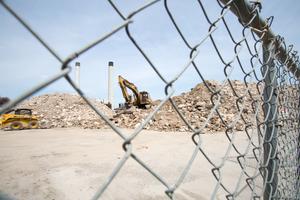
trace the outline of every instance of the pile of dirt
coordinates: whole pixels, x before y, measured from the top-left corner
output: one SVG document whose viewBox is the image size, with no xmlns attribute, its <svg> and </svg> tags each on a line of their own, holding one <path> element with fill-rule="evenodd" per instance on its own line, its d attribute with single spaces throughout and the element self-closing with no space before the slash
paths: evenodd
<svg viewBox="0 0 300 200">
<path fill-rule="evenodd" d="M 47 94 L 45 95 L 37 96 L 23 102 L 17 107 L 24 108 L 28 108 L 33 109 L 33 114 L 37 115 L 43 128 L 56 128 L 71 127 L 94 128 L 103 128 L 107 127 L 106 123 L 95 113 L 79 95 L 65 94 Z M 112 118 L 114 112 L 103 103 L 95 99 L 89 99 L 95 107 L 103 112 L 108 118 Z"/>
<path fill-rule="evenodd" d="M 246 125 L 255 124 L 255 105 L 253 102 L 257 101 L 259 106 L 260 100 L 256 84 L 248 84 L 247 88 L 244 83 L 239 81 L 233 81 L 229 84 L 222 85 L 215 81 L 207 81 L 206 84 L 200 83 L 190 91 L 171 98 L 185 120 L 195 129 L 201 129 L 205 132 L 225 131 L 229 126 L 236 130 L 244 130 Z M 109 127 L 86 103 L 79 95 L 63 94 L 50 94 L 34 97 L 22 103 L 19 107 L 27 108 L 31 108 L 34 112 L 41 120 L 42 126 L 46 128 L 63 127 L 104 128 Z M 136 128 L 142 124 L 145 120 L 157 107 L 162 102 L 159 100 L 155 101 L 153 106 L 149 109 L 140 109 L 133 107 L 126 110 L 118 110 L 114 111 L 107 107 L 104 103 L 94 99 L 90 99 L 94 106 L 104 113 L 116 126 L 124 128 Z M 163 131 L 187 131 L 188 127 L 181 118 L 179 114 L 174 108 L 170 101 L 167 101 L 158 111 L 145 127 L 145 129 Z"/>
<path fill-rule="evenodd" d="M 244 130 L 245 126 L 255 122 L 254 99 L 259 105 L 260 99 L 255 83 L 249 84 L 247 88 L 244 83 L 239 81 L 231 81 L 232 86 L 228 83 L 223 86 L 219 83 L 215 81 L 207 81 L 206 84 L 202 83 L 199 84 L 189 92 L 173 97 L 172 100 L 186 121 L 195 129 L 201 128 L 204 132 L 213 132 L 226 130 L 226 128 L 231 127 L 235 130 Z M 188 127 L 181 118 L 178 112 L 174 108 L 168 100 L 145 127 L 145 129 L 164 131 L 187 131 Z M 144 120 L 155 108 L 161 101 L 156 101 L 154 107 L 149 110 L 144 110 L 133 108 L 125 112 L 121 111 L 114 116 L 114 120 L 116 124 L 121 127 L 135 128 L 141 124 Z"/>
</svg>

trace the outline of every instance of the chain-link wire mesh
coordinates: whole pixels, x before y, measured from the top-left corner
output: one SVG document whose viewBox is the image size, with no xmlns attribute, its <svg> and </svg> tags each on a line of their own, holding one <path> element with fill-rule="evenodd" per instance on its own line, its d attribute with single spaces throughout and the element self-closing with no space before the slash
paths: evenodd
<svg viewBox="0 0 300 200">
<path fill-rule="evenodd" d="M 270 28 L 273 18 L 268 18 L 262 25 L 259 16 L 261 6 L 260 2 L 230 1 L 216 0 L 219 11 L 218 16 L 211 16 L 206 5 L 200 0 L 196 1 L 198 5 L 198 12 L 202 13 L 206 22 L 205 35 L 199 39 L 197 43 L 190 42 L 187 34 L 182 30 L 181 25 L 169 5 L 169 1 L 154 0 L 135 10 L 126 16 L 113 0 L 107 0 L 113 9 L 123 21 L 108 33 L 99 38 L 65 58 L 60 57 L 52 47 L 17 13 L 8 4 L 1 0 L 1 5 L 25 27 L 61 64 L 61 70 L 56 74 L 20 96 L 0 109 L 2 113 L 59 79 L 65 79 L 97 114 L 122 138 L 124 154 L 92 198 L 96 199 L 100 198 L 128 160 L 132 159 L 153 176 L 165 187 L 165 193 L 171 200 L 184 181 L 197 157 L 203 157 L 211 164 L 211 171 L 206 171 L 216 179 L 211 195 L 207 198 L 215 199 L 222 194 L 222 198 L 232 199 L 241 198 L 241 194 L 247 194 L 248 199 L 300 199 L 299 132 L 299 89 L 298 72 L 299 62 L 297 54 L 290 46 L 286 46 L 283 38 L 278 36 L 274 37 L 270 32 Z M 70 62 L 77 58 L 113 35 L 124 29 L 129 40 L 165 85 L 165 97 L 145 119 L 139 125 L 130 136 L 126 136 L 121 129 L 91 103 L 82 90 L 78 88 L 69 76 L 71 69 Z M 175 182 L 169 182 L 133 151 L 133 141 L 149 123 L 168 101 L 176 112 L 182 121 L 192 133 L 191 141 L 195 146 L 188 161 L 179 160 L 187 163 Z M 170 22 L 174 27 L 181 40 L 190 52 L 189 57 L 176 76 L 169 80 L 163 75 L 131 31 L 131 23 L 140 17 L 137 15 L 154 5 L 160 5 L 165 11 Z M 184 76 L 186 69 L 193 69 L 210 94 L 209 111 L 205 119 L 199 123 L 197 127 L 187 118 L 173 98 L 176 89 L 174 85 L 180 77 Z M 203 146 L 203 139 L 202 134 L 206 133 L 207 127 L 212 126 L 217 119 L 220 123 L 228 140 L 227 147 L 224 151 L 222 159 L 215 159 Z M 196 58 L 201 55 L 202 47 L 208 43 L 214 50 L 214 54 L 220 63 L 220 71 L 225 77 L 219 86 L 215 86 L 206 79 L 201 66 L 201 62 Z M 240 172 L 235 175 L 236 183 L 228 183 L 227 178 L 223 172 L 231 161 L 236 162 Z M 232 45 L 232 53 L 229 57 L 214 34 L 220 28 Z M 233 97 L 235 113 L 226 119 L 225 97 L 229 92 Z M 234 73 L 238 69 L 243 75 L 243 88 L 236 88 Z M 239 33 L 233 33 L 228 21 L 239 19 L 240 27 Z M 237 144 L 237 138 L 241 135 L 245 135 L 248 140 L 243 144 Z M 232 17 L 232 12 L 238 16 L 234 19 Z"/>
</svg>

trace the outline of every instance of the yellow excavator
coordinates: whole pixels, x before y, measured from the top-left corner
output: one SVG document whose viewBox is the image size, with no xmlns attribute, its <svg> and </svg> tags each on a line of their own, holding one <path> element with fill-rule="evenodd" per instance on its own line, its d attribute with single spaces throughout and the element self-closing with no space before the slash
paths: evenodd
<svg viewBox="0 0 300 200">
<path fill-rule="evenodd" d="M 0 115 L 0 127 L 3 129 L 17 130 L 26 129 L 35 129 L 39 127 L 38 123 L 38 119 L 36 116 L 32 115 L 32 111 L 31 109 L 27 109 L 24 108 L 20 109 L 15 109 L 9 111 L 4 114 Z"/>
<path fill-rule="evenodd" d="M 122 91 L 123 96 L 125 100 L 125 106 L 128 107 L 135 106 L 139 108 L 147 109 L 151 107 L 152 105 L 152 101 L 148 92 L 144 91 L 139 92 L 136 86 L 132 83 L 125 79 L 121 76 L 119 74 L 118 79 L 118 81 L 121 89 Z M 132 92 L 134 96 L 134 99 L 132 99 L 132 96 L 128 94 L 127 89 L 125 88 L 129 88 Z"/>
</svg>

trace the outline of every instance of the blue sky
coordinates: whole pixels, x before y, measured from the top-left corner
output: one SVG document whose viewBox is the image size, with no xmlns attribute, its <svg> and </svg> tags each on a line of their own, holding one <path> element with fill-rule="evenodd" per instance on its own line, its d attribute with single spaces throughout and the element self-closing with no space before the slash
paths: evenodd
<svg viewBox="0 0 300 200">
<path fill-rule="evenodd" d="M 16 0 L 14 1 L 6 1 L 14 10 L 30 24 L 33 28 L 61 57 L 65 58 L 72 53 L 90 42 L 103 35 L 122 23 L 121 19 L 106 0 L 93 1 L 67 0 L 38 1 L 30 0 L 25 1 Z M 164 84 L 143 57 L 129 40 L 123 29 L 71 63 L 72 67 L 77 60 L 81 63 L 81 88 L 88 96 L 105 100 L 107 99 L 107 64 L 110 60 L 115 62 L 114 81 L 115 104 L 123 101 L 117 81 L 117 75 L 121 75 L 130 81 L 136 84 L 140 91 L 147 90 L 154 99 L 164 97 Z M 1 71 L 0 96 L 6 96 L 14 98 L 52 75 L 56 74 L 60 69 L 60 63 L 0 5 L 0 65 Z M 185 46 L 168 17 L 161 1 L 135 16 L 130 27 L 131 33 L 153 63 L 167 80 L 171 80 L 184 66 L 189 60 L 189 49 Z M 274 33 L 282 35 L 285 39 L 287 44 L 294 44 L 296 50 L 300 46 L 299 37 L 300 29 L 297 20 L 300 15 L 300 2 L 293 0 L 266 0 L 261 2 L 263 6 L 261 15 L 264 19 L 272 14 L 275 18 L 271 27 Z M 196 0 L 181 1 L 177 0 L 169 0 L 169 7 L 188 41 L 193 45 L 203 40 L 207 34 L 209 26 Z M 206 39 L 199 49 L 199 56 L 195 59 L 205 79 L 224 80 L 223 67 L 210 41 Z M 233 45 L 225 31 L 224 25 L 220 23 L 217 30 L 213 34 L 214 38 L 221 53 L 228 62 L 234 55 Z M 176 94 L 189 90 L 201 81 L 194 69 L 189 68 L 175 84 Z M 136 0 L 114 1 L 122 12 L 126 15 L 149 1 Z M 43 90 L 38 94 L 60 92 L 75 93 L 65 80 L 61 79 Z M 215 1 L 205 0 L 203 4 L 211 20 L 215 20 L 221 12 L 220 8 Z M 241 38 L 241 27 L 234 16 L 229 13 L 225 17 L 233 34 L 237 39 Z M 231 79 L 241 79 L 243 76 L 241 71 L 236 66 L 233 71 Z M 249 65 L 249 56 L 245 48 L 240 53 L 245 66 Z M 74 78 L 74 69 L 70 75 Z"/>
</svg>

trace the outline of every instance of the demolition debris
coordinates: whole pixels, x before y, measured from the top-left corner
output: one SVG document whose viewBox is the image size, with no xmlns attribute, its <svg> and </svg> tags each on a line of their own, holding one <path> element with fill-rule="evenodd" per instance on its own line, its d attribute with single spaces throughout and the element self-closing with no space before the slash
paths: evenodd
<svg viewBox="0 0 300 200">
<path fill-rule="evenodd" d="M 235 130 L 244 130 L 246 126 L 256 123 L 255 111 L 261 111 L 260 99 L 257 88 L 255 83 L 249 84 L 247 88 L 245 84 L 239 81 L 232 81 L 232 87 L 228 84 L 223 87 L 217 81 L 206 81 L 206 85 L 202 83 L 199 84 L 189 92 L 173 97 L 172 100 L 186 121 L 190 124 L 193 129 L 201 129 L 203 132 L 208 133 L 220 131 L 223 131 L 230 127 Z M 144 128 L 147 129 L 161 131 L 188 131 L 189 129 L 169 101 L 168 101 L 149 122 Z M 114 116 L 114 120 L 117 125 L 121 127 L 135 128 L 141 125 L 146 117 L 150 114 L 161 101 L 156 101 L 155 106 L 149 110 L 145 110 L 134 108 L 126 111 L 122 111 Z"/>
<path fill-rule="evenodd" d="M 245 127 L 255 123 L 255 112 L 261 113 L 261 108 L 259 94 L 256 84 L 252 83 L 246 87 L 244 83 L 239 81 L 231 81 L 232 85 L 228 84 L 223 86 L 219 83 L 215 81 L 206 81 L 206 86 L 203 82 L 199 84 L 189 92 L 176 96 L 172 97 L 174 104 L 188 123 L 190 124 L 193 129 L 200 129 L 206 133 L 210 133 L 218 131 L 223 131 L 229 128 L 236 130 L 244 130 Z M 86 103 L 79 95 L 62 94 L 45 95 L 34 97 L 22 103 L 19 107 L 24 107 L 33 109 L 34 113 L 41 119 L 41 127 L 46 128 L 80 127 L 93 129 L 98 128 L 107 128 L 109 127 Z M 90 99 L 93 105 L 103 113 L 117 126 L 123 128 L 136 128 L 144 122 L 146 118 L 161 102 L 160 100 L 155 101 L 153 106 L 149 109 L 141 109 L 134 107 L 126 110 L 122 109 L 114 111 L 109 108 L 101 101 L 94 99 Z M 162 131 L 188 131 L 189 129 L 174 108 L 170 101 L 167 101 L 143 129 Z"/>
<path fill-rule="evenodd" d="M 48 94 L 40 96 L 34 97 L 22 103 L 19 107 L 29 108 L 33 110 L 34 115 L 38 116 L 42 128 L 60 128 L 71 127 L 94 128 L 104 128 L 108 127 L 105 123 L 87 104 L 79 95 L 63 94 Z M 103 103 L 100 101 L 93 99 L 89 99 L 95 107 L 105 114 L 108 118 L 112 118 L 114 112 Z"/>
</svg>

